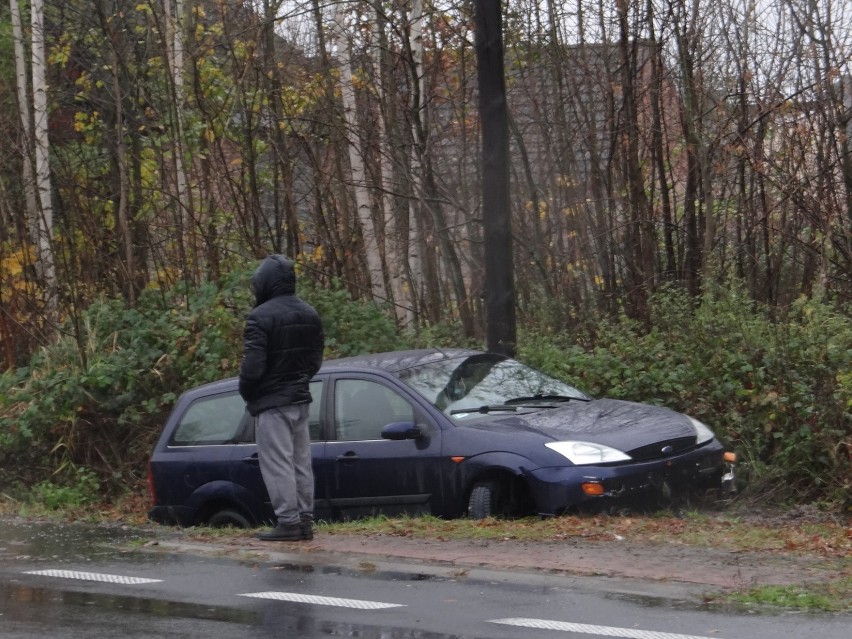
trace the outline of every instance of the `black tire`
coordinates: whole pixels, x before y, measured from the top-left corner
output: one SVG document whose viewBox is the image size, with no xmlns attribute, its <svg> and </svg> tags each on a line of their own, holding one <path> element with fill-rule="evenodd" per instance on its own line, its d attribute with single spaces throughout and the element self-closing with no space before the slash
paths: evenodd
<svg viewBox="0 0 852 639">
<path fill-rule="evenodd" d="M 241 512 L 231 509 L 224 509 L 216 512 L 207 519 L 207 526 L 214 528 L 224 528 L 228 527 L 239 528 L 253 528 L 251 523 Z"/>
<path fill-rule="evenodd" d="M 502 515 L 500 501 L 502 491 L 499 483 L 495 481 L 483 481 L 475 484 L 471 492 L 468 505 L 468 515 L 470 519 L 480 520 L 492 516 Z"/>
</svg>

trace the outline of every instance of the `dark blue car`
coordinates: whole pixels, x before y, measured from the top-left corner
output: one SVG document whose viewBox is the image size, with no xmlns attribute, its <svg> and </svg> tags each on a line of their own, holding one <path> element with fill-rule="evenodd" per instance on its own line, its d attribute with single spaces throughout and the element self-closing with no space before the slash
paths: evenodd
<svg viewBox="0 0 852 639">
<path fill-rule="evenodd" d="M 691 417 L 660 407 L 608 399 L 597 399 L 508 357 L 471 350 L 428 350 L 375 354 L 327 361 L 311 383 L 312 402 L 310 416 L 317 519 L 343 519 L 375 514 L 428 513 L 445 518 L 527 515 L 555 516 L 579 508 L 598 508 L 635 497 L 660 496 L 731 485 L 734 466 L 723 459 L 724 447 L 707 427 Z M 237 391 L 237 379 L 229 379 L 188 390 L 179 399 L 150 458 L 149 475 L 154 504 L 149 518 L 160 523 L 256 526 L 272 520 L 272 510 L 259 470 L 253 421 Z"/>
</svg>

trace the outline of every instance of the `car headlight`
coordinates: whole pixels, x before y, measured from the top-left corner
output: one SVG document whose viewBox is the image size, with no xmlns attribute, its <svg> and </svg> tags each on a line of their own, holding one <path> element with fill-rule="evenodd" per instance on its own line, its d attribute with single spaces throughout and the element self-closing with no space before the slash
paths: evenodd
<svg viewBox="0 0 852 639">
<path fill-rule="evenodd" d="M 715 435 L 707 426 L 695 418 L 689 417 L 690 420 L 696 432 L 696 446 L 707 442 L 713 439 Z"/>
<path fill-rule="evenodd" d="M 545 443 L 547 447 L 560 454 L 576 465 L 588 465 L 632 460 L 630 456 L 619 450 L 600 444 L 578 441 L 561 441 Z"/>
</svg>

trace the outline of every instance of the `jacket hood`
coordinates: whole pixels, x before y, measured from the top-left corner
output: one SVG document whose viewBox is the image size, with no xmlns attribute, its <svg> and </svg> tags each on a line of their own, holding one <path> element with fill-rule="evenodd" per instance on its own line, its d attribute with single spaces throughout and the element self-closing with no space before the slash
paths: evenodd
<svg viewBox="0 0 852 639">
<path fill-rule="evenodd" d="M 601 399 L 588 402 L 573 401 L 557 408 L 510 416 L 487 420 L 483 419 L 469 424 L 470 427 L 493 431 L 520 431 L 535 432 L 555 440 L 578 440 L 607 445 L 625 451 L 659 442 L 697 437 L 695 430 L 688 416 L 669 409 L 651 405 L 611 399 Z"/>
<path fill-rule="evenodd" d="M 295 265 L 292 261 L 282 255 L 274 254 L 266 257 L 254 273 L 252 279 L 252 287 L 255 296 L 257 306 L 275 297 L 295 293 L 296 283 Z"/>
</svg>

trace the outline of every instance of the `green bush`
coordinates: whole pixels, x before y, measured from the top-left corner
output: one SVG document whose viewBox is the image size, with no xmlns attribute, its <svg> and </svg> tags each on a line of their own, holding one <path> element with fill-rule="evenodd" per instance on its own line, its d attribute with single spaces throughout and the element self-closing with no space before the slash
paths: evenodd
<svg viewBox="0 0 852 639">
<path fill-rule="evenodd" d="M 74 483 L 67 485 L 58 485 L 48 480 L 39 481 L 33 488 L 29 497 L 30 501 L 41 508 L 50 511 L 64 510 L 81 508 L 99 501 L 99 493 L 100 483 L 96 476 L 91 470 L 84 468 L 78 468 L 73 474 Z"/>
<path fill-rule="evenodd" d="M 847 316 L 818 301 L 801 301 L 782 313 L 771 313 L 735 289 L 710 292 L 697 304 L 678 290 L 663 291 L 653 299 L 651 329 L 626 317 L 600 319 L 573 333 L 549 331 L 545 319 L 519 335 L 519 358 L 596 395 L 650 402 L 688 413 L 707 423 L 740 454 L 742 473 L 750 489 L 768 494 L 784 488 L 784 498 L 842 500 L 850 491 L 852 440 L 852 325 Z M 145 460 L 176 397 L 187 387 L 237 374 L 241 354 L 243 322 L 252 304 L 248 269 L 197 289 L 149 290 L 132 309 L 115 300 L 100 300 L 63 328 L 60 338 L 33 357 L 29 367 L 0 375 L 0 460 L 6 478 L 15 477 L 21 490 L 35 487 L 35 497 L 47 503 L 75 503 L 87 496 L 89 471 L 108 497 L 142 483 Z M 300 275 L 300 294 L 318 309 L 325 325 L 328 358 L 418 346 L 478 346 L 453 325 L 430 326 L 411 334 L 398 331 L 388 310 L 370 302 L 354 301 L 340 285 L 319 286 Z"/>
<path fill-rule="evenodd" d="M 0 458 L 7 467 L 14 467 L 25 485 L 34 485 L 47 473 L 56 486 L 76 486 L 79 480 L 72 468 L 94 468 L 108 493 L 141 477 L 150 447 L 171 405 L 184 387 L 233 373 L 240 321 L 234 310 L 245 308 L 247 297 L 231 286 L 217 287 L 208 284 L 190 292 L 146 290 L 134 308 L 127 308 L 118 300 L 98 299 L 75 321 L 69 321 L 60 332 L 61 337 L 35 355 L 27 369 L 0 377 Z"/>
<path fill-rule="evenodd" d="M 69 321 L 59 333 L 60 337 L 33 357 L 29 367 L 0 376 L 0 463 L 24 486 L 38 486 L 36 498 L 65 497 L 64 490 L 80 486 L 78 468 L 93 469 L 108 496 L 141 483 L 150 450 L 176 397 L 188 387 L 238 374 L 242 346 L 242 330 L 253 301 L 249 286 L 251 270 L 234 273 L 217 285 L 210 282 L 194 289 L 146 290 L 133 308 L 128 308 L 119 300 L 98 299 L 75 321 Z M 377 305 L 354 301 L 341 287 L 321 288 L 300 277 L 300 292 L 322 314 L 330 356 L 350 355 L 370 350 L 399 348 L 405 344 L 392 322 Z"/>
<path fill-rule="evenodd" d="M 330 287 L 322 287 L 307 279 L 300 278 L 299 294 L 315 307 L 322 319 L 325 333 L 326 357 L 331 358 L 351 356 L 367 352 L 378 352 L 394 350 L 406 347 L 407 342 L 398 330 L 388 310 L 373 302 L 355 301 L 339 282 L 334 281 Z"/>
</svg>

